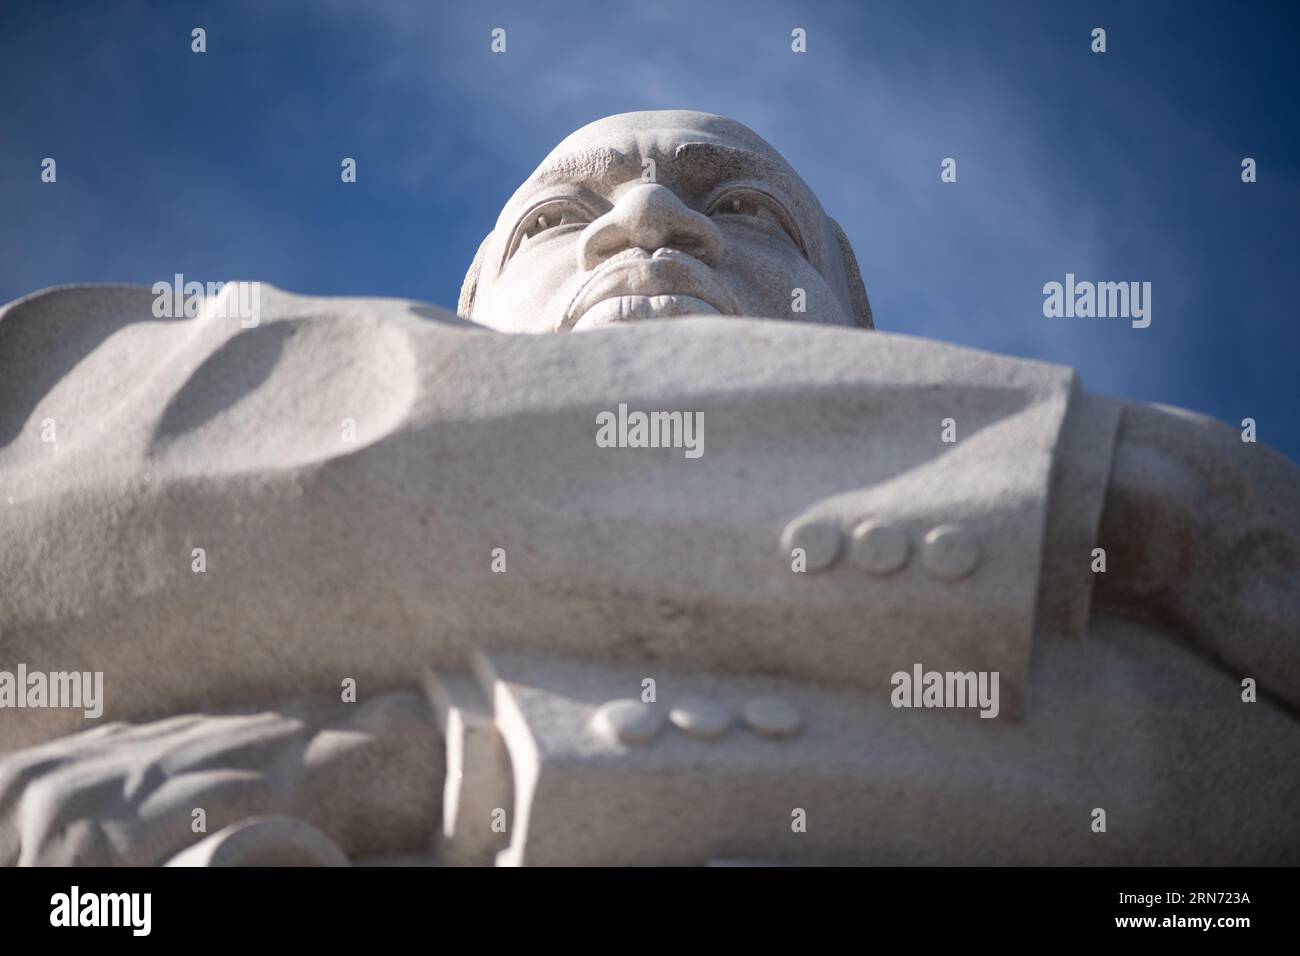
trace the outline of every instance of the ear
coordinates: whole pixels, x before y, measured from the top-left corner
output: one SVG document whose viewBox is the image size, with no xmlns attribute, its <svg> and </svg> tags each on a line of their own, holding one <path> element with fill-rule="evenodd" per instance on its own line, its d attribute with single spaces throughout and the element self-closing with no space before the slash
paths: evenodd
<svg viewBox="0 0 1300 956">
<path fill-rule="evenodd" d="M 844 231 L 833 218 L 827 217 L 840 250 L 845 278 L 850 298 L 850 302 L 854 318 L 859 325 L 868 329 L 874 329 L 873 314 L 854 252 Z"/>
<path fill-rule="evenodd" d="M 471 319 L 480 273 L 487 248 L 492 237 L 490 232 L 480 244 L 469 269 L 463 281 L 457 307 L 457 314 L 467 320 Z"/>
</svg>

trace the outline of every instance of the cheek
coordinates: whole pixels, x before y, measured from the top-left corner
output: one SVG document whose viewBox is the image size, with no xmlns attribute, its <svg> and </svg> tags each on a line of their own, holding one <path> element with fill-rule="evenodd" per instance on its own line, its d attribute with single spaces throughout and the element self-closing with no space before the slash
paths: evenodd
<svg viewBox="0 0 1300 956">
<path fill-rule="evenodd" d="M 844 322 L 843 307 L 821 275 L 792 247 L 778 240 L 734 241 L 728 236 L 728 245 L 717 271 L 731 286 L 749 316 L 838 323 Z M 802 314 L 793 310 L 795 288 L 803 289 L 805 310 Z"/>
<path fill-rule="evenodd" d="M 493 280 L 476 304 L 475 319 L 502 330 L 539 332 L 553 330 L 575 290 L 579 279 L 573 241 L 558 240 L 531 250 L 511 261 L 502 275 Z"/>
</svg>

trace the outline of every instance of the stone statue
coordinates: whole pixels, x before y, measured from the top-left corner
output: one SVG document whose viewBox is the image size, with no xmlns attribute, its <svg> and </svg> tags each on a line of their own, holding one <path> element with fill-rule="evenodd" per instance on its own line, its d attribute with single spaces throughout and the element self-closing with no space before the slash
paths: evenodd
<svg viewBox="0 0 1300 956">
<path fill-rule="evenodd" d="M 416 302 L 304 297 L 232 282 L 179 316 L 150 289 L 90 286 L 43 290 L 0 309 L 0 861 L 21 863 L 213 865 L 369 861 L 452 864 L 963 863 L 1300 863 L 1300 470 L 1278 454 L 1201 415 L 1087 395 L 1071 370 L 878 331 L 849 241 L 784 159 L 746 127 L 693 111 L 610 116 L 570 135 L 514 194 L 472 261 L 456 316 Z"/>
</svg>

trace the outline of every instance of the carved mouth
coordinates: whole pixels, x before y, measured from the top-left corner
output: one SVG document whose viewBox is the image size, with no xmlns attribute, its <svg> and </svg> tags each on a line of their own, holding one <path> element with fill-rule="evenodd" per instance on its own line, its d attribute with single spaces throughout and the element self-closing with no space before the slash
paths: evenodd
<svg viewBox="0 0 1300 956">
<path fill-rule="evenodd" d="M 660 249 L 651 254 L 641 249 L 633 249 L 614 257 L 594 272 L 581 286 L 566 311 L 558 330 L 581 330 L 615 323 L 698 314 L 738 315 L 739 305 L 733 293 L 719 280 L 711 269 L 692 256 L 670 249 Z"/>
</svg>

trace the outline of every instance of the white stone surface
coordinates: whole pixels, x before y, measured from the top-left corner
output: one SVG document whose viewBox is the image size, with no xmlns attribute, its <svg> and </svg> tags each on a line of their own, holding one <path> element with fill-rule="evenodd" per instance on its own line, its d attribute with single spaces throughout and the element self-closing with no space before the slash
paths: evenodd
<svg viewBox="0 0 1300 956">
<path fill-rule="evenodd" d="M 720 117 L 676 111 L 613 116 L 573 133 L 508 202 L 468 273 L 457 316 L 417 302 L 297 296 L 263 284 L 256 328 L 209 309 L 192 318 L 154 320 L 147 289 L 86 286 L 39 291 L 0 310 L 0 671 L 103 672 L 103 717 L 74 708 L 0 708 L 0 863 L 121 865 L 270 860 L 307 828 L 351 860 L 521 864 L 769 862 L 1235 864 L 1300 862 L 1300 730 L 1300 470 L 1203 416 L 1088 396 L 1069 369 L 876 331 L 851 248 L 800 178 L 753 132 Z M 913 669 L 999 674 L 999 714 L 892 706 L 892 674 Z M 702 415 L 705 452 L 599 446 L 596 416 L 620 406 Z M 1107 808 L 1109 832 L 1091 832 L 1092 808 Z M 1257 682 L 1259 702 L 1242 701 L 1243 678 Z M 958 420 L 958 442 L 940 438 L 947 418 Z M 1106 549 L 1106 573 L 1091 570 L 1095 547 Z M 211 837 L 190 829 L 202 806 Z"/>
</svg>

